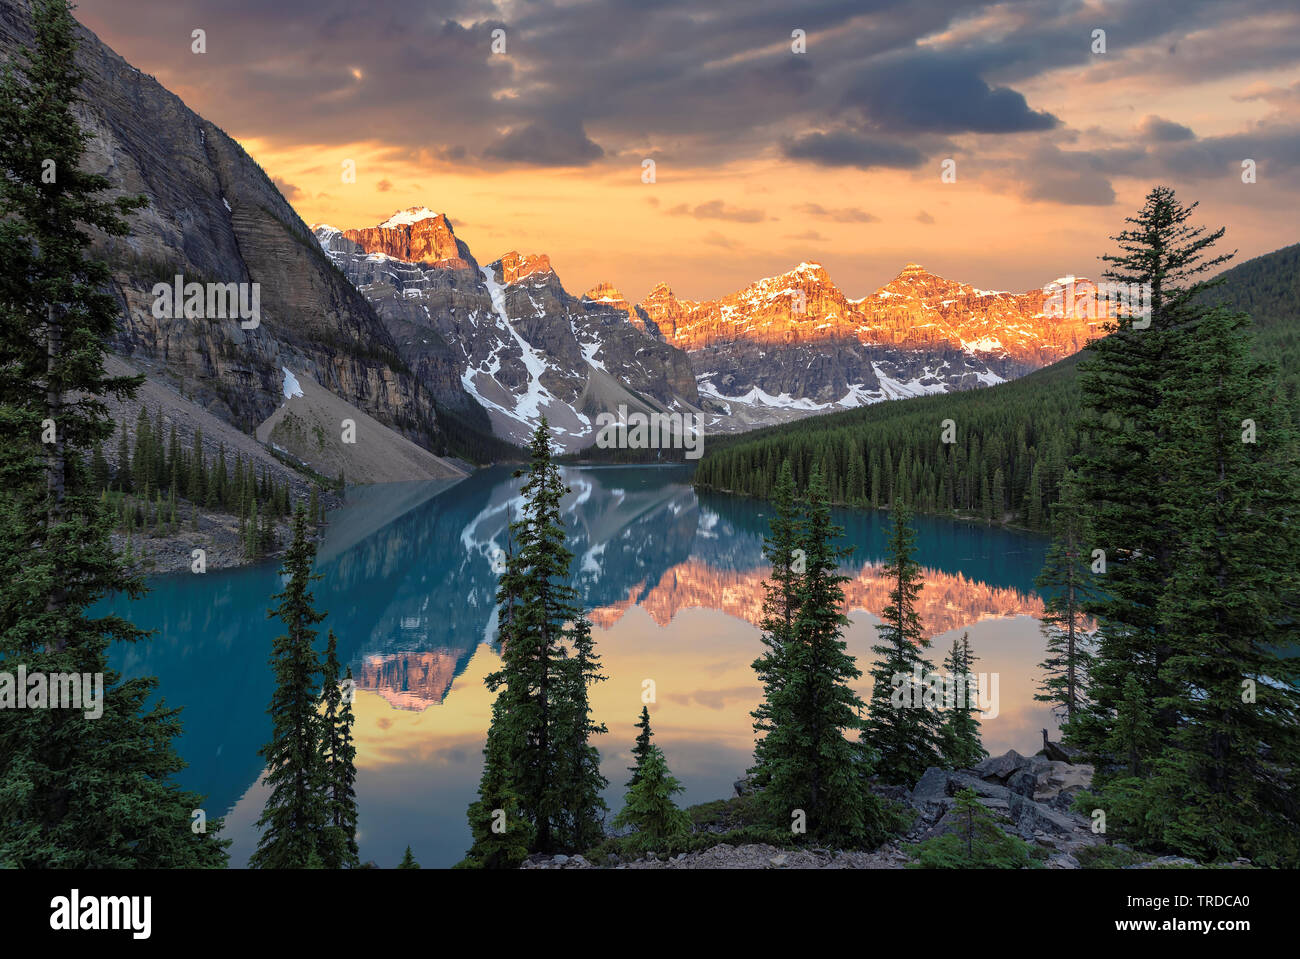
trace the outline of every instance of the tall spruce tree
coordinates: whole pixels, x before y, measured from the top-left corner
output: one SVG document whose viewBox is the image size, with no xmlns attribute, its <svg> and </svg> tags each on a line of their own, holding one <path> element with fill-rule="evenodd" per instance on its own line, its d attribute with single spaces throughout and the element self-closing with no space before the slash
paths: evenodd
<svg viewBox="0 0 1300 959">
<path fill-rule="evenodd" d="M 562 787 L 562 828 L 557 831 L 557 842 L 565 849 L 586 850 L 600 841 L 604 836 L 603 824 L 608 808 L 600 793 L 609 783 L 599 771 L 599 751 L 590 741 L 592 736 L 607 733 L 606 725 L 592 721 L 587 687 L 606 678 L 601 672 L 591 633 L 591 622 L 580 614 L 569 631 L 570 654 L 563 665 L 563 684 L 556 701 L 556 747 L 559 754 L 559 774 Z"/>
<path fill-rule="evenodd" d="M 1063 734 L 1067 741 L 1073 738 L 1074 720 L 1088 701 L 1088 681 L 1093 659 L 1091 648 L 1092 636 L 1085 628 L 1084 605 L 1095 595 L 1094 578 L 1090 568 L 1084 505 L 1073 473 L 1067 470 L 1062 481 L 1061 497 L 1053 513 L 1052 524 L 1054 535 L 1044 566 L 1034 583 L 1044 596 L 1044 611 L 1040 621 L 1048 656 L 1040 665 L 1044 675 L 1036 700 L 1052 704 L 1054 711 L 1064 720 Z"/>
<path fill-rule="evenodd" d="M 138 597 L 144 588 L 110 546 L 111 519 L 85 474 L 85 455 L 113 433 L 104 398 L 129 399 L 143 378 L 106 376 L 102 363 L 119 318 L 107 264 L 88 255 L 91 228 L 114 238 L 128 232 L 124 216 L 143 205 L 143 198 L 103 199 L 110 181 L 80 169 L 91 136 L 76 121 L 82 74 L 76 64 L 76 24 L 66 0 L 33 0 L 30 9 L 33 40 L 0 68 L 0 355 L 0 429 L 6 440 L 0 447 L 0 671 L 11 673 L 21 664 L 29 673 L 103 675 L 102 715 L 91 720 L 81 709 L 0 709 L 0 863 L 23 868 L 218 867 L 226 864 L 225 842 L 216 838 L 221 820 L 208 818 L 206 831 L 193 831 L 191 813 L 204 805 L 201 796 L 178 788 L 172 778 L 184 767 L 172 742 L 180 732 L 179 711 L 151 701 L 158 685 L 150 678 L 124 680 L 107 666 L 110 643 L 142 640 L 147 635 L 120 616 L 87 616 L 87 609 L 114 591 Z"/>
<path fill-rule="evenodd" d="M 632 751 L 635 766 L 627 768 L 633 775 L 626 785 L 630 788 L 635 785 L 639 778 L 642 765 L 651 745 L 652 735 L 648 706 L 643 705 L 640 717 L 635 727 L 640 730 L 636 738 Z"/>
<path fill-rule="evenodd" d="M 410 846 L 408 845 L 405 850 L 402 860 L 396 868 L 401 869 L 421 869 L 420 864 L 415 860 Z"/>
<path fill-rule="evenodd" d="M 1168 520 L 1178 539 L 1157 611 L 1161 642 L 1169 649 L 1158 678 L 1166 695 L 1154 701 L 1154 710 L 1178 717 L 1173 731 L 1162 738 L 1134 800 L 1133 815 L 1123 826 L 1141 843 L 1209 862 L 1245 856 L 1264 865 L 1300 865 L 1300 816 L 1295 801 L 1300 765 L 1300 661 L 1295 656 L 1300 629 L 1295 602 L 1300 593 L 1300 453 L 1292 420 L 1272 369 L 1252 359 L 1248 318 L 1223 310 L 1211 310 L 1195 319 L 1170 346 L 1182 375 L 1164 384 L 1158 427 L 1169 441 L 1155 453 L 1156 465 L 1168 479 Z"/>
<path fill-rule="evenodd" d="M 478 798 L 469 806 L 467 813 L 473 844 L 456 868 L 497 869 L 514 869 L 529 855 L 535 842 L 536 830 L 524 812 L 520 796 L 511 784 L 510 773 L 511 764 L 505 732 L 509 724 L 502 696 L 498 695 L 492 706 L 492 718 L 484 750 L 484 765 L 478 789 Z"/>
<path fill-rule="evenodd" d="M 1073 725 L 1076 742 L 1096 755 L 1108 740 L 1127 677 L 1135 676 L 1148 697 L 1158 705 L 1152 719 L 1161 740 L 1179 721 L 1165 665 L 1175 651 L 1171 636 L 1160 627 L 1160 596 L 1174 571 L 1175 557 L 1183 545 L 1174 517 L 1173 460 L 1165 454 L 1173 438 L 1161 409 L 1170 386 L 1186 374 L 1176 343 L 1188 336 L 1200 312 L 1201 276 L 1226 262 L 1232 254 L 1212 255 L 1211 248 L 1223 234 L 1190 224 L 1197 205 L 1183 206 L 1169 187 L 1159 186 L 1150 191 L 1141 210 L 1114 239 L 1120 251 L 1103 256 L 1106 281 L 1150 292 L 1149 317 L 1125 311 L 1107 323 L 1108 335 L 1092 342 L 1080 370 L 1084 446 L 1074 465 L 1094 547 L 1105 551 L 1106 571 L 1096 596 L 1084 607 L 1099 623 L 1098 655 L 1091 677 L 1092 708 Z"/>
<path fill-rule="evenodd" d="M 803 576 L 806 569 L 806 557 L 797 553 L 802 532 L 802 521 L 796 508 L 792 467 L 787 460 L 782 466 L 772 491 L 770 533 L 764 539 L 763 554 L 771 564 L 771 571 L 764 583 L 763 619 L 760 623 L 761 641 L 768 648 L 751 664 L 763 687 L 763 698 L 752 713 L 756 737 L 754 766 L 748 772 L 756 785 L 763 786 L 771 779 L 771 769 L 767 759 L 767 738 L 774 729 L 770 703 L 786 682 L 785 652 L 793 640 L 795 622 L 798 614 Z"/>
<path fill-rule="evenodd" d="M 946 767 L 953 769 L 971 768 L 988 756 L 988 751 L 982 746 L 977 706 L 971 702 L 976 695 L 975 657 L 970 646 L 969 633 L 964 633 L 960 640 L 954 639 L 952 648 L 944 663 L 945 672 L 951 677 L 956 691 L 952 697 L 953 702 L 946 702 L 939 734 L 940 751 Z"/>
<path fill-rule="evenodd" d="M 327 638 L 326 655 L 322 674 L 323 724 L 321 746 L 321 759 L 324 768 L 326 819 L 320 853 L 323 867 L 329 869 L 354 868 L 360 865 L 356 836 L 358 814 L 355 792 L 355 748 L 351 733 L 353 722 L 351 703 L 353 686 L 349 667 L 345 683 L 340 675 L 340 664 L 337 657 L 337 638 L 331 629 Z"/>
<path fill-rule="evenodd" d="M 272 738 L 259 752 L 267 763 L 266 783 L 271 791 L 257 824 L 262 833 L 249 865 L 254 868 L 307 868 L 324 866 L 320 853 L 328 816 L 326 778 L 319 745 L 325 738 L 319 707 L 321 663 L 313 645 L 318 632 L 314 627 L 326 617 L 314 609 L 311 582 L 321 577 L 311 572 L 316 550 L 308 532 L 305 511 L 299 510 L 293 518 L 293 541 L 287 551 L 281 573 L 289 578 L 283 589 L 272 598 L 280 602 L 267 616 L 280 619 L 285 631 L 274 640 L 270 662 L 277 682 L 268 711 L 272 719 Z"/>
<path fill-rule="evenodd" d="M 692 821 L 689 814 L 678 808 L 672 798 L 685 789 L 669 770 L 664 755 L 657 746 L 648 743 L 640 769 L 640 774 L 627 791 L 624 807 L 614 819 L 614 826 L 619 828 L 631 826 L 637 830 L 625 840 L 630 848 L 639 852 L 662 850 L 674 842 L 684 839 L 690 834 Z"/>
<path fill-rule="evenodd" d="M 819 840 L 874 847 L 884 840 L 892 823 L 882 803 L 868 788 L 860 747 L 845 737 L 846 731 L 860 729 L 862 704 L 850 684 L 862 675 L 841 636 L 849 621 L 844 612 L 843 584 L 848 578 L 838 572 L 838 562 L 849 553 L 833 543 L 843 530 L 832 523 L 827 490 L 819 467 L 814 469 L 809 483 L 805 518 L 796 548 L 803 551 L 805 570 L 798 584 L 798 608 L 790 638 L 781 652 L 783 679 L 768 701 L 770 726 L 763 755 L 771 776 L 760 796 L 771 819 L 789 827 L 796 810 L 805 812 L 808 836 Z"/>
<path fill-rule="evenodd" d="M 879 658 L 871 672 L 873 682 L 871 698 L 863 739 L 877 757 L 877 772 L 885 782 L 914 786 L 927 767 L 943 765 L 938 747 L 939 703 L 927 702 L 925 678 L 935 670 L 921 652 L 930 646 L 916 609 L 923 582 L 915 558 L 915 534 L 911 526 L 911 512 L 903 502 L 894 503 L 884 574 L 890 584 L 889 599 L 877 628 L 881 642 L 872 648 Z"/>
<path fill-rule="evenodd" d="M 601 677 L 589 630 L 570 581 L 571 551 L 567 550 L 560 506 L 568 490 L 552 457 L 548 424 L 543 417 L 530 442 L 530 462 L 521 491 L 525 504 L 518 520 L 509 523 L 510 544 L 498 588 L 498 639 L 503 647 L 503 667 L 485 678 L 488 688 L 497 693 L 485 749 L 485 761 L 479 796 L 468 812 L 475 841 L 463 864 L 467 866 L 500 865 L 513 863 L 519 851 L 551 852 L 576 849 L 593 838 L 604 806 L 598 795 L 605 784 L 589 736 L 605 728 L 592 722 L 585 687 Z M 510 827 L 514 802 L 529 831 Z"/>
</svg>

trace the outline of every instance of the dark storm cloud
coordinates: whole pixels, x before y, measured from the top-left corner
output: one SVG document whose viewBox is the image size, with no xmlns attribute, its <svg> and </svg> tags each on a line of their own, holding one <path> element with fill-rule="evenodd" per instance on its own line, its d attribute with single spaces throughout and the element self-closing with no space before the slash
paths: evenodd
<svg viewBox="0 0 1300 959">
<path fill-rule="evenodd" d="M 1147 115 L 1138 127 L 1147 139 L 1157 142 L 1174 142 L 1195 139 L 1195 134 L 1189 127 L 1154 115 Z"/>
<path fill-rule="evenodd" d="M 919 150 L 902 142 L 866 135 L 850 130 L 839 130 L 828 133 L 809 133 L 785 142 L 782 148 L 785 155 L 791 159 L 802 160 L 825 166 L 848 166 L 866 169 L 874 167 L 897 168 L 914 168 L 920 166 L 925 157 Z"/>
<path fill-rule="evenodd" d="M 553 124 L 534 123 L 512 130 L 487 147 L 484 155 L 494 159 L 540 166 L 582 166 L 587 165 L 603 156 L 605 151 L 587 136 L 581 125 L 566 121 Z"/>
<path fill-rule="evenodd" d="M 913 168 L 948 148 L 943 138 L 967 134 L 1023 136 L 1049 130 L 1059 139 L 1071 121 L 1026 100 L 1018 86 L 1054 68 L 1097 63 L 1096 80 L 1126 76 L 1209 77 L 1300 61 L 1300 32 L 1277 28 L 1276 18 L 1294 10 L 1294 0 L 1118 0 L 1098 9 L 1065 0 L 938 0 L 921 4 L 904 0 L 749 0 L 733 3 L 686 0 L 531 0 L 498 7 L 489 0 L 390 0 L 368 4 L 345 0 L 81 0 L 78 15 L 130 61 L 163 80 L 197 110 L 240 137 L 266 138 L 280 147 L 378 141 L 440 163 L 461 165 L 580 166 L 654 156 L 663 163 L 700 167 L 776 152 L 797 160 L 833 166 Z M 1105 170 L 1087 166 L 1073 172 L 1087 185 L 1080 195 L 1099 199 Z M 1141 142 L 1153 146 L 1197 142 L 1161 129 Z M 1089 50 L 1092 28 L 1106 29 L 1108 52 L 1103 60 Z M 190 53 L 190 31 L 207 30 L 207 54 Z M 505 29 L 505 54 L 492 54 L 492 32 Z M 790 50 L 793 30 L 806 33 L 806 53 Z"/>
<path fill-rule="evenodd" d="M 1020 93 L 1005 87 L 991 88 L 969 64 L 961 63 L 934 51 L 881 60 L 861 73 L 847 92 L 846 103 L 860 110 L 866 120 L 881 128 L 893 131 L 945 133 L 1011 133 L 1052 129 L 1060 121 L 1049 114 L 1031 110 Z"/>
</svg>

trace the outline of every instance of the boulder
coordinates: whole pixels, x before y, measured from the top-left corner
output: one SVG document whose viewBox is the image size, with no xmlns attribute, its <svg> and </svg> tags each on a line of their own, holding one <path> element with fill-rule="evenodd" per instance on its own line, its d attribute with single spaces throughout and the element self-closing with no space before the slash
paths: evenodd
<svg viewBox="0 0 1300 959">
<path fill-rule="evenodd" d="M 1028 797 L 995 782 L 989 782 L 970 774 L 930 767 L 923 775 L 912 792 L 910 801 L 920 814 L 920 820 L 912 832 L 926 837 L 932 827 L 940 823 L 955 803 L 953 796 L 961 789 L 970 788 L 979 798 L 981 803 L 996 813 L 1004 815 L 1013 823 L 1014 833 L 1031 842 L 1039 832 L 1064 837 L 1074 835 L 1084 827 L 1083 822 L 1062 811 Z"/>
<path fill-rule="evenodd" d="M 1004 782 L 1015 773 L 1029 764 L 1030 760 L 1014 750 L 1010 750 L 1004 754 L 986 759 L 974 767 L 972 771 L 976 776 L 982 779 L 995 779 L 1000 782 Z"/>
</svg>

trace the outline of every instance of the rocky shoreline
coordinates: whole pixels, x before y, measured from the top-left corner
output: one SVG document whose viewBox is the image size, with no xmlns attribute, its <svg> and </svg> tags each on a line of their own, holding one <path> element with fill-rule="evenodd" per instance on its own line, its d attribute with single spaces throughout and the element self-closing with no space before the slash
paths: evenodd
<svg viewBox="0 0 1300 959">
<path fill-rule="evenodd" d="M 243 567 L 274 560 L 283 555 L 293 537 L 290 518 L 279 519 L 275 523 L 277 549 L 257 559 L 248 559 L 240 535 L 238 517 L 227 513 L 205 510 L 198 511 L 198 530 L 193 528 L 189 502 L 177 504 L 178 528 L 174 534 L 158 535 L 137 532 L 131 539 L 131 566 L 134 571 L 146 576 L 192 572 L 193 550 L 204 549 L 206 572 Z M 111 533 L 112 547 L 120 554 L 126 554 L 127 536 L 119 530 Z M 322 500 L 328 508 L 343 502 L 335 493 L 321 492 Z"/>
<path fill-rule="evenodd" d="M 958 829 L 955 793 L 970 788 L 1004 831 L 1031 844 L 1045 869 L 1084 869 L 1090 851 L 1109 844 L 1104 836 L 1093 833 L 1091 821 L 1070 809 L 1076 795 L 1091 786 L 1092 766 L 1051 759 L 1041 754 L 1026 757 L 1012 750 L 965 770 L 928 769 L 914 788 L 877 786 L 877 794 L 905 805 L 916 814 L 911 829 L 904 836 L 871 852 L 814 848 L 783 848 L 763 843 L 730 844 L 723 842 L 700 851 L 680 853 L 670 857 L 650 854 L 632 860 L 609 854 L 604 862 L 593 862 L 582 856 L 529 856 L 520 869 L 902 869 L 911 864 L 910 846 Z M 1170 857 L 1152 859 L 1133 856 L 1137 860 L 1123 868 L 1196 867 L 1194 861 Z M 735 785 L 738 797 L 747 793 L 747 782 L 743 779 Z M 1116 849 L 1131 855 L 1131 851 L 1119 845 Z"/>
</svg>

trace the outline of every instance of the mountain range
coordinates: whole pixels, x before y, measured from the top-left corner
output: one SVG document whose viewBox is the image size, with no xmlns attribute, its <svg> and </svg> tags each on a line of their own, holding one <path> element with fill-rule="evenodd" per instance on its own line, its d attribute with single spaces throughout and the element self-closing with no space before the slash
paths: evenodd
<svg viewBox="0 0 1300 959">
<path fill-rule="evenodd" d="M 732 432 L 835 409 L 850 408 L 903 397 L 968 389 L 1004 382 L 1078 351 L 1096 331 L 1086 316 L 1052 316 L 1041 288 L 1020 293 L 986 290 L 945 279 L 909 262 L 885 287 L 856 300 L 845 295 L 819 263 L 807 263 L 719 299 L 699 302 L 678 298 L 666 283 L 659 284 L 639 303 L 630 303 L 613 283 L 600 283 L 578 297 L 565 290 L 547 254 L 508 253 L 481 266 L 444 213 L 415 206 L 373 227 L 343 230 L 326 224 L 313 228 L 320 247 L 376 308 L 403 357 L 418 372 L 454 368 L 462 389 L 487 410 L 498 435 L 520 442 L 543 413 L 567 450 L 591 443 L 593 413 L 616 408 L 699 413 L 706 431 Z"/>
</svg>

